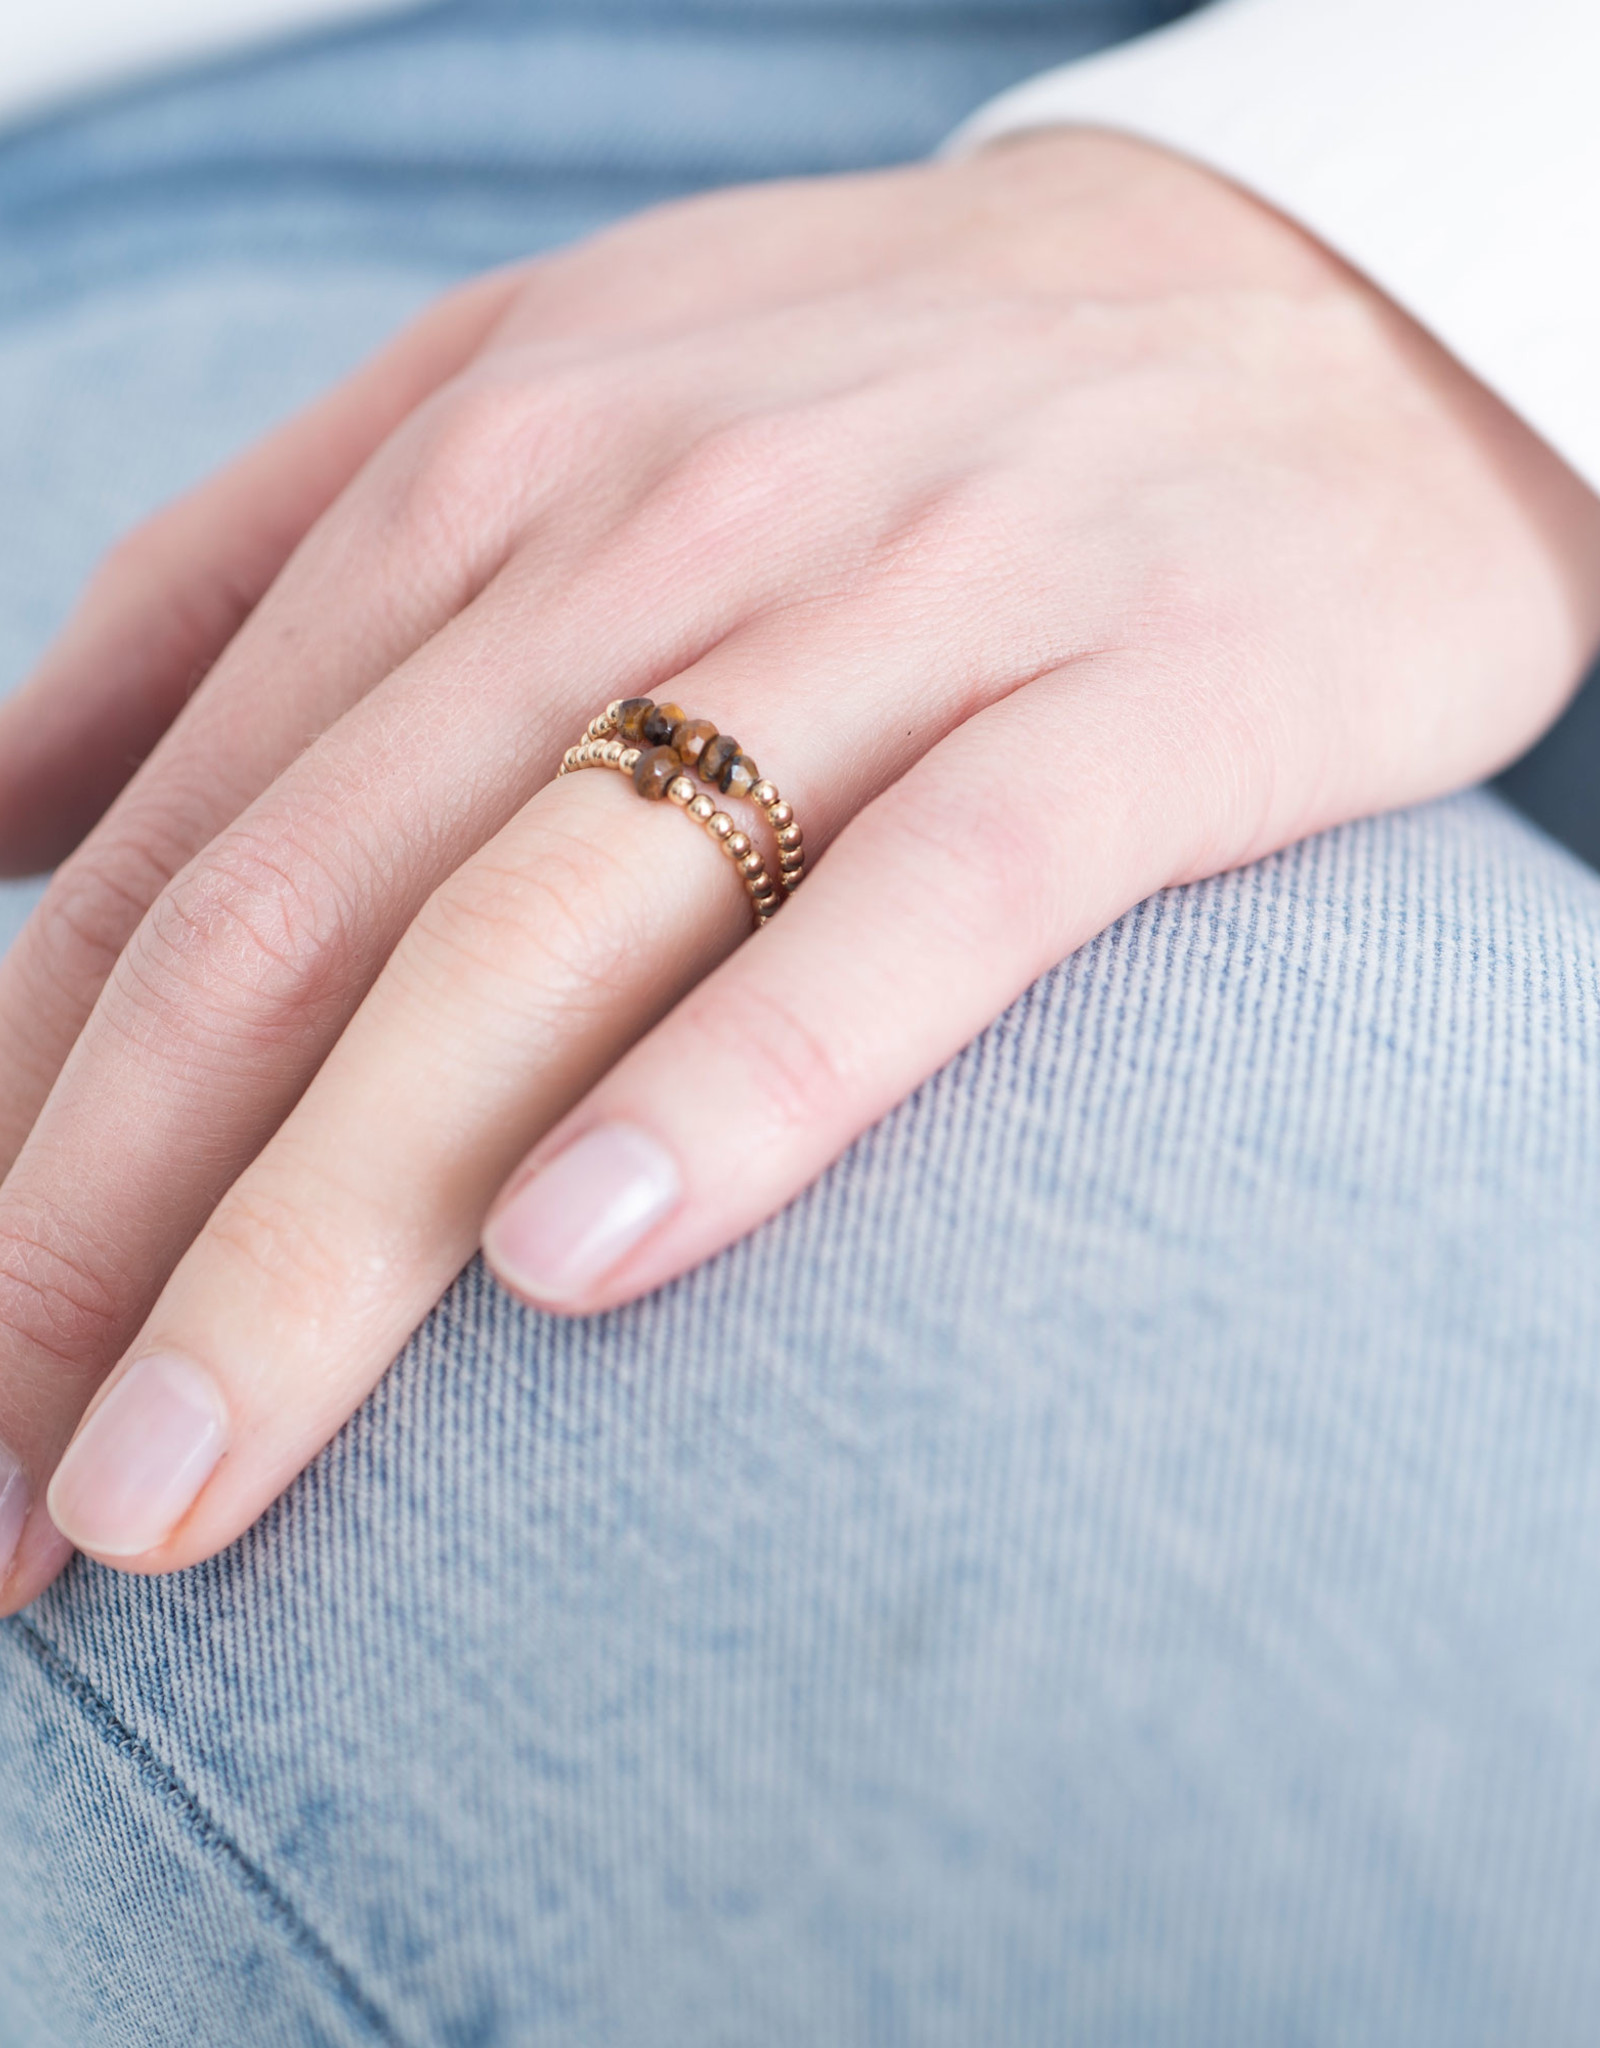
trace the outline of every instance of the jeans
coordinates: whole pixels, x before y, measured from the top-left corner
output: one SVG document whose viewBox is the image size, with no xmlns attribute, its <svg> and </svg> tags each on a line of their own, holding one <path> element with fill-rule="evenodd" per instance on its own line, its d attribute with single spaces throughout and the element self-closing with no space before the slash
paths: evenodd
<svg viewBox="0 0 1600 2048">
<path fill-rule="evenodd" d="M 79 1565 L 0 1635 L 0 2048 L 281 2048 L 380 2041 L 418 2048 L 911 2048 L 1590 2043 L 1600 1978 L 1600 878 L 1486 792 L 1326 834 L 1240 873 L 1157 895 L 1053 972 L 780 1216 L 709 1265 L 622 1312 L 565 1322 L 522 1309 L 470 1267 L 347 1429 L 255 1529 L 217 1560 L 162 1580 Z M 450 277 L 699 183 L 911 156 L 1007 80 L 1152 18 L 1139 5 L 938 5 L 935 0 L 599 0 L 587 6 L 457 6 L 128 93 L 0 140 L 0 664 L 20 671 L 111 534 L 326 380 Z"/>
</svg>

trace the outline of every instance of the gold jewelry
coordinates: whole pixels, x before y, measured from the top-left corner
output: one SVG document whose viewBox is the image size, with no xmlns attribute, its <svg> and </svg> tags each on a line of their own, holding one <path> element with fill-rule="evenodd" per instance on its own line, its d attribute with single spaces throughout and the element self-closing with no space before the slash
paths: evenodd
<svg viewBox="0 0 1600 2048">
<path fill-rule="evenodd" d="M 589 723 L 583 739 L 565 753 L 558 775 L 590 767 L 608 767 L 630 775 L 641 796 L 676 804 L 705 829 L 738 868 L 760 927 L 804 878 L 804 839 L 791 806 L 736 743 L 706 720 L 689 718 L 679 705 L 640 698 L 615 701 Z M 760 851 L 728 812 L 718 809 L 711 797 L 695 788 L 694 773 L 730 797 L 750 799 L 765 813 L 777 843 L 777 878 L 775 882 Z"/>
</svg>

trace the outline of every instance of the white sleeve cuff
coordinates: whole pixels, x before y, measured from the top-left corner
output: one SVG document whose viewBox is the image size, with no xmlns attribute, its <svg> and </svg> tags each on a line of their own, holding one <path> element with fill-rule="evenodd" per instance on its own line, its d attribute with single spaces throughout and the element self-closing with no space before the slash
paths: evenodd
<svg viewBox="0 0 1600 2048">
<path fill-rule="evenodd" d="M 1175 26 L 1025 83 L 982 108 L 950 141 L 956 151 L 1021 130 L 1070 123 L 1127 131 L 1207 163 L 1295 218 L 1388 292 L 1540 433 L 1597 489 L 1600 485 L 1600 6 L 1597 0 L 1221 0 Z"/>
</svg>

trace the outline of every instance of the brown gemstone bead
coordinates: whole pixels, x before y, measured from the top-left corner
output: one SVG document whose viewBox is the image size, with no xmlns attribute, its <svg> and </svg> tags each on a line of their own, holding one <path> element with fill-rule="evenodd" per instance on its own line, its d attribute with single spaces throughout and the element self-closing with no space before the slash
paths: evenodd
<svg viewBox="0 0 1600 2048">
<path fill-rule="evenodd" d="M 703 719 L 685 719 L 674 728 L 670 741 L 688 767 L 694 767 L 706 746 L 716 735 L 716 727 L 711 721 Z"/>
<path fill-rule="evenodd" d="M 685 721 L 686 715 L 682 707 L 671 703 L 653 704 L 641 720 L 640 735 L 646 744 L 653 747 L 671 745 L 674 729 Z"/>
<path fill-rule="evenodd" d="M 746 797 L 760 779 L 759 771 L 753 760 L 746 754 L 738 753 L 729 762 L 718 779 L 717 785 L 724 793 L 736 797 Z"/>
<path fill-rule="evenodd" d="M 698 774 L 707 782 L 720 786 L 720 779 L 726 767 L 741 751 L 737 741 L 718 732 L 705 746 L 697 763 Z"/>
<path fill-rule="evenodd" d="M 617 728 L 620 735 L 627 740 L 637 743 L 641 737 L 641 721 L 653 708 L 653 701 L 645 697 L 622 699 L 617 708 Z"/>
<path fill-rule="evenodd" d="M 642 752 L 633 769 L 633 779 L 635 787 L 641 795 L 653 800 L 663 798 L 669 786 L 682 771 L 683 764 L 674 749 L 664 745 L 655 745 Z"/>
</svg>

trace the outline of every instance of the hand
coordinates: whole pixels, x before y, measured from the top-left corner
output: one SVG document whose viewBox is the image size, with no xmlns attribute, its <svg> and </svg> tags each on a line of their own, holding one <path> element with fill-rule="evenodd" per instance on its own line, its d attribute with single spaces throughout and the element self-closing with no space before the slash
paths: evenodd
<svg viewBox="0 0 1600 2048">
<path fill-rule="evenodd" d="M 44 1486 L 89 1404 L 51 1499 L 66 1534 L 107 1561 L 145 1572 L 191 1564 L 237 1536 L 342 1423 L 480 1240 L 508 1285 L 562 1312 L 592 1312 L 655 1288 L 766 1218 L 1053 963 L 1150 891 L 1245 861 L 1343 818 L 1443 792 L 1509 759 L 1557 712 L 1600 632 L 1600 505 L 1538 441 L 1374 292 L 1285 222 L 1206 173 L 1128 141 L 1059 133 L 944 166 L 727 194 L 668 209 L 449 300 L 344 390 L 129 541 L 105 568 L 44 670 L 0 718 L 0 849 L 14 871 L 70 854 L 0 976 L 0 1432 L 22 1474 L 4 1514 L 27 1513 L 5 1599 L 30 1599 L 68 1552 L 43 1509 Z M 737 735 L 794 800 L 821 865 L 758 937 L 731 867 L 667 804 L 643 804 L 617 774 L 551 776 L 593 711 L 636 694 L 673 699 Z"/>
</svg>

